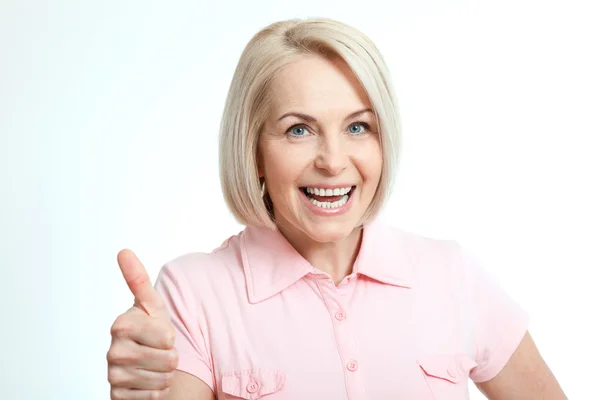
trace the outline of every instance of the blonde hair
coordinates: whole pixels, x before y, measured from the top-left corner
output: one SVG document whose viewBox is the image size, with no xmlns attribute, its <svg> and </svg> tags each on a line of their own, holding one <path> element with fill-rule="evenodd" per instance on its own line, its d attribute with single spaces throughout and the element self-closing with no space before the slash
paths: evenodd
<svg viewBox="0 0 600 400">
<path fill-rule="evenodd" d="M 382 56 L 371 40 L 358 30 L 341 22 L 325 18 L 285 20 L 271 24 L 254 35 L 243 51 L 234 74 L 228 93 L 220 127 L 220 178 L 225 201 L 238 222 L 245 225 L 263 226 L 275 229 L 271 202 L 267 193 L 263 193 L 264 180 L 258 177 L 257 155 L 259 135 L 270 111 L 269 85 L 276 73 L 301 55 L 312 54 L 341 57 L 354 73 L 367 93 L 376 116 L 383 155 L 383 168 L 379 184 L 373 199 L 359 223 L 363 224 L 378 213 L 391 191 L 400 150 L 400 123 L 389 73 Z"/>
</svg>

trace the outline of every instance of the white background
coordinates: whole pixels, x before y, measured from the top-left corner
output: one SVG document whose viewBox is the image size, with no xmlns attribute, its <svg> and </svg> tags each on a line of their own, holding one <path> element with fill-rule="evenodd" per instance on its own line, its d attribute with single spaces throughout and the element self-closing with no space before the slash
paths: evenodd
<svg viewBox="0 0 600 400">
<path fill-rule="evenodd" d="M 2 399 L 108 400 L 105 355 L 110 343 L 110 325 L 133 302 L 115 261 L 118 250 L 131 247 L 146 265 L 153 280 L 164 263 L 186 252 L 211 250 L 240 229 L 223 204 L 218 180 L 217 133 L 226 92 L 240 53 L 252 34 L 273 21 L 292 17 L 325 16 L 356 25 L 377 43 L 389 64 L 400 103 L 404 139 L 401 167 L 395 193 L 384 213 L 391 224 L 426 236 L 456 239 L 486 260 L 490 271 L 532 316 L 530 330 L 544 357 L 571 399 L 589 399 L 598 394 L 598 270 L 600 266 L 600 156 L 599 10 L 595 2 L 534 0 L 486 1 L 463 0 L 345 1 L 308 0 L 288 3 L 262 0 L 225 2 L 81 1 L 0 1 L 0 296 L 1 318 L 0 395 Z M 473 386 L 472 399 L 482 398 Z"/>
</svg>

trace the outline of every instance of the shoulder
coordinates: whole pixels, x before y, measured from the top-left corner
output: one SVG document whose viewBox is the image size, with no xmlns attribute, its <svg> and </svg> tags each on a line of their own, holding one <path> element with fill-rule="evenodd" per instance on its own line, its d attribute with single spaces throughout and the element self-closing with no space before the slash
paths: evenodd
<svg viewBox="0 0 600 400">
<path fill-rule="evenodd" d="M 420 251 L 435 252 L 443 252 L 452 251 L 455 247 L 457 243 L 455 240 L 428 235 L 419 233 L 403 228 L 394 227 L 386 224 L 388 234 L 397 240 L 413 245 L 415 249 Z"/>
<path fill-rule="evenodd" d="M 392 253 L 401 251 L 410 254 L 415 262 L 436 263 L 446 263 L 459 261 L 461 257 L 461 247 L 457 240 L 437 237 L 419 233 L 407 229 L 381 223 L 376 227 L 378 240 Z"/>
<path fill-rule="evenodd" d="M 436 283 L 440 284 L 445 283 L 446 288 L 452 282 L 460 285 L 464 284 L 465 271 L 462 259 L 462 247 L 457 240 L 429 235 L 381 223 L 375 229 L 378 244 L 374 246 L 379 253 L 384 254 L 386 259 L 393 260 L 398 264 L 405 264 L 394 267 L 409 272 L 413 280 L 428 287 Z"/>
<path fill-rule="evenodd" d="M 231 278 L 242 277 L 243 269 L 240 254 L 240 246 L 241 232 L 226 239 L 221 245 L 210 252 L 191 252 L 180 255 L 166 262 L 161 269 L 159 276 L 168 275 L 179 280 L 184 280 L 190 284 L 196 285 L 205 282 L 210 283 L 227 276 Z"/>
</svg>

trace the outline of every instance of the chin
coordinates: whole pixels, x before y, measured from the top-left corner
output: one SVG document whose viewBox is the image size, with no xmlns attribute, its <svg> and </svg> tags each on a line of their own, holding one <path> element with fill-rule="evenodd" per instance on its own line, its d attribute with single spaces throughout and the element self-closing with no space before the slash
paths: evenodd
<svg viewBox="0 0 600 400">
<path fill-rule="evenodd" d="M 346 220 L 347 221 L 323 221 L 319 222 L 315 221 L 311 222 L 310 227 L 306 227 L 305 233 L 315 241 L 322 243 L 328 243 L 341 241 L 348 237 L 354 230 L 356 224 L 354 224 L 350 221 Z"/>
</svg>

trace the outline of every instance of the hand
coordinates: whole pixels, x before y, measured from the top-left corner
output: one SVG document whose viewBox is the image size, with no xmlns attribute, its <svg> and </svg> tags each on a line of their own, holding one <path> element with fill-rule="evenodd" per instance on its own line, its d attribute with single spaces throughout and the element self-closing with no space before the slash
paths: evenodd
<svg viewBox="0 0 600 400">
<path fill-rule="evenodd" d="M 175 331 L 161 297 L 153 287 L 143 265 L 131 250 L 124 249 L 118 253 L 117 259 L 124 278 L 135 299 L 133 307 L 117 317 L 111 328 L 112 342 L 107 354 L 108 368 L 108 380 L 111 386 L 111 400 L 152 400 L 165 399 L 175 370 L 178 364 L 178 355 L 174 347 Z"/>
</svg>

